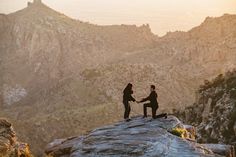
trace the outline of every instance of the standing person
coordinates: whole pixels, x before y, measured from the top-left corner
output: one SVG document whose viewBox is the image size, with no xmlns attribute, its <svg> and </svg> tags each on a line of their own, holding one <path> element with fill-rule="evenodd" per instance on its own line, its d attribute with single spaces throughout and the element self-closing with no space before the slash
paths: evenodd
<svg viewBox="0 0 236 157">
<path fill-rule="evenodd" d="M 143 110 L 144 116 L 142 117 L 146 118 L 147 116 L 147 107 L 153 108 L 152 109 L 152 118 L 155 119 L 160 117 L 164 117 L 167 118 L 167 114 L 163 114 L 156 116 L 157 109 L 159 108 L 157 100 L 158 96 L 155 90 L 155 86 L 153 85 L 151 85 L 150 90 L 151 92 L 149 96 L 145 98 L 138 102 L 139 103 L 145 102 L 147 101 L 151 101 L 148 103 L 143 104 Z"/>
<path fill-rule="evenodd" d="M 136 102 L 134 101 L 136 101 L 132 96 L 133 92 L 132 88 L 133 86 L 130 82 L 126 87 L 123 92 L 123 103 L 125 108 L 124 117 L 124 118 L 127 122 L 131 120 L 129 117 L 129 116 L 131 109 L 129 102 L 130 101 Z"/>
</svg>

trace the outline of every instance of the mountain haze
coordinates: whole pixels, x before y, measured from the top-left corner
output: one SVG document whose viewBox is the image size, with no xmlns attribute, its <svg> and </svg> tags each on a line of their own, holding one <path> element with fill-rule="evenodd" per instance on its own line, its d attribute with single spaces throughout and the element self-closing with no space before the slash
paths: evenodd
<svg viewBox="0 0 236 157">
<path fill-rule="evenodd" d="M 109 123 L 122 118 L 123 107 L 121 103 L 122 91 L 125 85 L 129 82 L 134 83 L 135 97 L 139 99 L 148 94 L 148 90 L 151 83 L 157 85 L 161 110 L 169 111 L 177 107 L 182 108 L 193 103 L 195 98 L 195 91 L 202 82 L 206 79 L 212 78 L 220 73 L 235 67 L 236 53 L 236 15 L 230 15 L 226 14 L 221 17 L 213 18 L 208 17 L 200 26 L 194 28 L 188 32 L 177 32 L 169 33 L 163 37 L 159 37 L 151 32 L 148 24 L 138 27 L 134 25 L 122 25 L 100 26 L 72 19 L 51 9 L 40 1 L 36 1 L 24 9 L 8 15 L 0 14 L 0 100 L 0 116 L 7 117 L 12 121 L 19 136 L 32 146 L 34 153 L 40 154 L 45 145 L 53 139 L 86 133 L 90 129 Z M 141 113 L 142 106 L 132 104 L 134 113 Z"/>
</svg>

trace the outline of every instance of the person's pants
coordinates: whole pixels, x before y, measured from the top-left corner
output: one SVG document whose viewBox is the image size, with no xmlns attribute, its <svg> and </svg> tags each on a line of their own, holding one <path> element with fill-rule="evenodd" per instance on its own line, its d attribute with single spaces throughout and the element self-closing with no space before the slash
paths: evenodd
<svg viewBox="0 0 236 157">
<path fill-rule="evenodd" d="M 144 118 L 145 117 L 147 117 L 147 107 L 153 108 L 152 109 L 152 118 L 155 119 L 156 118 L 156 114 L 158 107 L 158 105 L 152 105 L 151 103 L 147 103 L 143 105 Z"/>
<path fill-rule="evenodd" d="M 124 119 L 128 119 L 129 117 L 129 116 L 131 109 L 129 102 L 123 102 L 125 109 L 124 115 Z"/>
</svg>

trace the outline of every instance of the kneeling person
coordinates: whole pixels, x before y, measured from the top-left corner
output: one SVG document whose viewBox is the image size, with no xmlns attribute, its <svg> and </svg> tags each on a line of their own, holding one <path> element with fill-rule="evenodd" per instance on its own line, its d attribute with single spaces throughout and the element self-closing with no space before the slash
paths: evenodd
<svg viewBox="0 0 236 157">
<path fill-rule="evenodd" d="M 146 98 L 145 98 L 138 102 L 140 103 L 148 101 L 150 101 L 149 103 L 145 103 L 143 106 L 144 118 L 147 117 L 147 107 L 153 108 L 152 109 L 152 118 L 155 119 L 161 117 L 166 117 L 167 115 L 165 114 L 157 116 L 156 115 L 157 109 L 159 108 L 157 100 L 158 96 L 155 90 L 155 86 L 153 85 L 151 85 L 150 90 L 151 91 L 150 95 Z"/>
</svg>

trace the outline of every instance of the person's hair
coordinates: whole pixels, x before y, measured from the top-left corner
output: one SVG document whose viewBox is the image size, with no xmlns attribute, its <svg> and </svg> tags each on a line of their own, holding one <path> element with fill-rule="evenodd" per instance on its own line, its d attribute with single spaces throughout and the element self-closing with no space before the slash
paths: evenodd
<svg viewBox="0 0 236 157">
<path fill-rule="evenodd" d="M 151 88 L 155 90 L 156 86 L 155 88 L 155 85 L 151 85 Z"/>
<path fill-rule="evenodd" d="M 133 85 L 130 83 L 128 83 L 127 87 L 132 88 Z"/>
<path fill-rule="evenodd" d="M 129 84 L 125 87 L 124 91 L 128 90 L 129 91 L 133 90 L 132 89 L 132 85 L 133 86 L 131 83 L 127 83 Z"/>
</svg>

